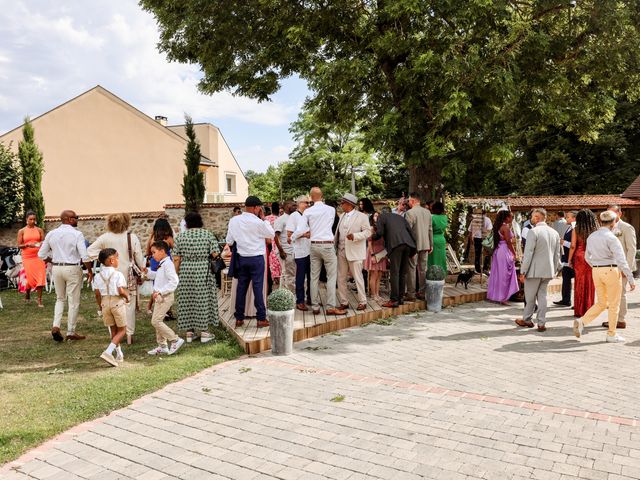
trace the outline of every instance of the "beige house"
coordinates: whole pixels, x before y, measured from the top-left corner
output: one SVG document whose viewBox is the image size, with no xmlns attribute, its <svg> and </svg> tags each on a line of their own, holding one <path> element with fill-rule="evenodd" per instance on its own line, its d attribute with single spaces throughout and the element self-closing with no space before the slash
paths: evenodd
<svg viewBox="0 0 640 480">
<path fill-rule="evenodd" d="M 99 85 L 82 94 L 32 120 L 37 143 L 44 156 L 44 172 L 42 186 L 47 216 L 57 216 L 63 209 L 73 209 L 81 215 L 99 214 L 122 211 L 131 212 L 161 211 L 166 204 L 183 203 L 181 187 L 184 171 L 184 154 L 187 143 L 183 125 L 167 127 L 165 117 L 151 118 Z M 205 174 L 206 195 L 205 202 L 218 203 L 231 203 L 243 201 L 248 194 L 248 182 L 218 128 L 209 124 L 196 124 L 196 134 L 201 144 L 201 169 Z M 22 125 L 0 136 L 0 141 L 17 151 L 22 135 Z"/>
</svg>

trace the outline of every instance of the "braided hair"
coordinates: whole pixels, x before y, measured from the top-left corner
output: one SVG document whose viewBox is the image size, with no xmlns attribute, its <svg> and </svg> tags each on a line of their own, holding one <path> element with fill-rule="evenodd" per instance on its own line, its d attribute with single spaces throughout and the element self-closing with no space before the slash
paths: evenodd
<svg viewBox="0 0 640 480">
<path fill-rule="evenodd" d="M 575 228 L 576 234 L 581 240 L 586 241 L 590 234 L 599 228 L 599 226 L 596 215 L 589 209 L 582 209 L 577 213 L 576 218 L 576 226 Z"/>
</svg>

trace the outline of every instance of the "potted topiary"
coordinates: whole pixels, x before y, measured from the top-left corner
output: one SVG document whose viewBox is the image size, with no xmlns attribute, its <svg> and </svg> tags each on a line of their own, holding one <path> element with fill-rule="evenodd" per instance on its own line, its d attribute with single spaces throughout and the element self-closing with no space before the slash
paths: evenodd
<svg viewBox="0 0 640 480">
<path fill-rule="evenodd" d="M 428 267 L 426 275 L 426 295 L 427 309 L 428 311 L 439 312 L 442 308 L 442 304 L 445 281 L 446 273 L 439 265 L 432 265 Z"/>
<path fill-rule="evenodd" d="M 293 347 L 293 330 L 295 311 L 295 297 L 293 293 L 283 287 L 272 292 L 267 299 L 268 315 L 270 326 L 272 353 L 275 355 L 288 355 L 292 353 Z"/>
</svg>

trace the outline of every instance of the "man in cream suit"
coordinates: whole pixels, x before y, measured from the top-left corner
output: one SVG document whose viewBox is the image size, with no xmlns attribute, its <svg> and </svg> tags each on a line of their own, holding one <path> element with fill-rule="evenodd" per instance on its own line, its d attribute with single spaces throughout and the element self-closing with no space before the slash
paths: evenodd
<svg viewBox="0 0 640 480">
<path fill-rule="evenodd" d="M 612 230 L 614 234 L 618 239 L 622 245 L 623 251 L 631 272 L 635 272 L 637 268 L 635 257 L 637 248 L 637 239 L 634 227 L 628 223 L 622 221 L 622 209 L 617 205 L 611 205 L 608 210 L 616 213 L 617 217 L 615 225 Z M 628 280 L 623 274 L 622 279 L 622 290 L 617 325 L 618 330 L 626 328 L 626 322 L 625 318 L 627 311 L 627 303 L 626 292 Z M 603 322 L 602 326 L 608 328 L 608 322 Z"/>
<path fill-rule="evenodd" d="M 349 308 L 348 299 L 347 277 L 350 272 L 356 283 L 358 302 L 357 310 L 366 310 L 366 295 L 362 267 L 367 254 L 366 241 L 371 235 L 371 229 L 368 216 L 356 210 L 358 199 L 353 195 L 346 192 L 339 202 L 343 213 L 338 224 L 335 235 L 335 242 L 337 250 L 338 264 L 338 295 L 341 309 Z"/>
<path fill-rule="evenodd" d="M 411 193 L 409 199 L 410 210 L 406 212 L 405 217 L 411 228 L 416 244 L 417 251 L 416 255 L 410 258 L 408 268 L 406 280 L 407 290 L 406 301 L 414 301 L 416 298 L 416 267 L 418 275 L 418 297 L 423 298 L 424 294 L 428 255 L 433 250 L 433 231 L 431 214 L 429 210 L 424 208 L 420 204 L 420 196 L 416 193 Z"/>
<path fill-rule="evenodd" d="M 516 320 L 517 326 L 532 328 L 534 325 L 532 321 L 536 305 L 538 309 L 537 316 L 538 331 L 542 332 L 546 331 L 547 293 L 547 288 L 551 279 L 556 277 L 561 268 L 561 247 L 559 235 L 555 230 L 546 224 L 546 211 L 540 207 L 532 212 L 531 222 L 534 227 L 528 232 L 524 256 L 521 266 L 520 282 L 524 282 L 525 297 L 526 301 L 523 319 Z"/>
</svg>

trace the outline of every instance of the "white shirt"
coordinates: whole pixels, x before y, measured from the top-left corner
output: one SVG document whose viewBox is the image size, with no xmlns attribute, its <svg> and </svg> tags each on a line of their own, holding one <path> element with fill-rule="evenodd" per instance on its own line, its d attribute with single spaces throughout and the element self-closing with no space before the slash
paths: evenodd
<svg viewBox="0 0 640 480">
<path fill-rule="evenodd" d="M 306 209 L 303 214 L 303 219 L 292 236 L 296 238 L 308 231 L 310 232 L 310 238 L 311 242 L 322 241 L 329 241 L 333 242 L 334 236 L 332 229 L 335 218 L 335 208 L 329 206 L 321 201 L 316 201 L 312 207 Z"/>
<path fill-rule="evenodd" d="M 292 242 L 294 254 L 294 258 L 304 258 L 310 255 L 310 239 L 303 237 L 299 237 L 295 239 L 292 234 Z M 287 232 L 296 232 L 299 224 L 304 223 L 302 215 L 299 211 L 294 211 L 289 217 L 286 227 Z"/>
<path fill-rule="evenodd" d="M 587 237 L 585 259 L 590 266 L 595 267 L 615 264 L 622 273 L 627 277 L 629 284 L 634 285 L 634 279 L 625 257 L 621 244 L 610 229 L 606 227 L 602 227 Z"/>
<path fill-rule="evenodd" d="M 279 236 L 280 243 L 286 253 L 290 253 L 293 252 L 293 245 L 288 243 L 287 238 L 287 226 L 290 215 L 285 213 L 277 218 L 274 225 L 274 230 Z"/>
<path fill-rule="evenodd" d="M 94 277 L 92 285 L 94 290 L 99 290 L 102 296 L 119 296 L 118 288 L 124 288 L 126 291 L 128 288 L 126 280 L 123 274 L 119 271 L 112 267 L 101 266 L 100 270 Z"/>
<path fill-rule="evenodd" d="M 236 243 L 238 254 L 244 257 L 259 256 L 265 255 L 266 248 L 265 243 L 265 239 L 270 239 L 274 237 L 274 230 L 268 221 L 260 220 L 255 214 L 245 212 L 230 219 L 226 241 L 229 245 Z"/>
<path fill-rule="evenodd" d="M 38 258 L 45 259 L 51 257 L 54 263 L 64 263 L 80 265 L 80 261 L 89 262 L 84 236 L 80 231 L 68 224 L 63 224 L 47 234 L 38 253 Z"/>
<path fill-rule="evenodd" d="M 174 264 L 170 257 L 167 257 L 160 262 L 157 271 L 148 270 L 146 274 L 149 279 L 154 280 L 154 291 L 156 291 L 163 295 L 166 295 L 175 291 L 179 282 L 179 278 L 176 272 Z"/>
<path fill-rule="evenodd" d="M 485 238 L 489 232 L 492 228 L 492 224 L 490 220 L 487 216 L 479 214 L 473 214 L 472 219 L 469 226 L 468 231 L 472 233 L 473 238 Z"/>
</svg>

